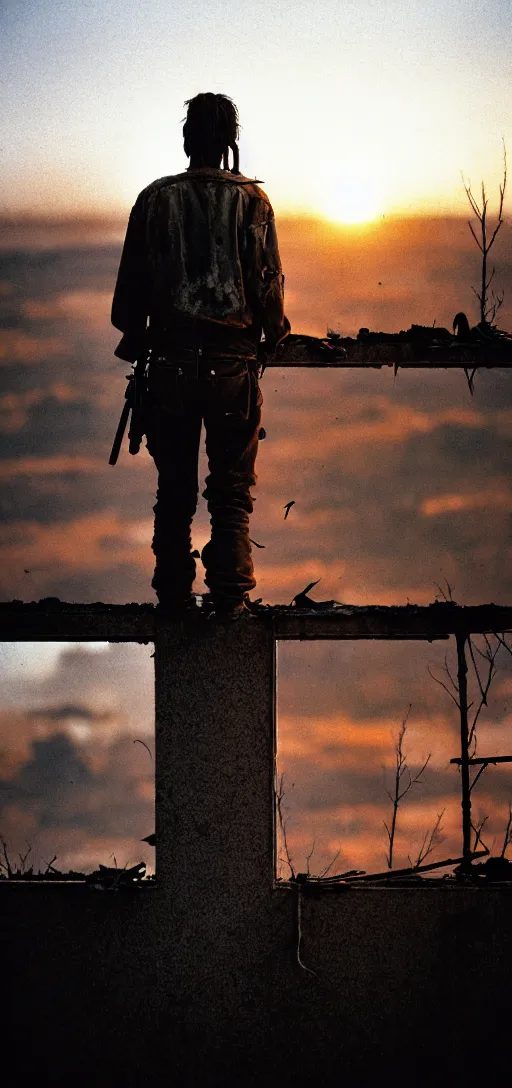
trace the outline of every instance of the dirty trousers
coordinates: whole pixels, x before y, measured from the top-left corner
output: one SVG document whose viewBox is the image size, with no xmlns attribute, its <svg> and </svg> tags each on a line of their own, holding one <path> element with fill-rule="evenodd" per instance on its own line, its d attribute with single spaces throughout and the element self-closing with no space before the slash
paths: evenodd
<svg viewBox="0 0 512 1088">
<path fill-rule="evenodd" d="M 152 546 L 156 561 L 152 585 L 161 604 L 181 602 L 190 595 L 196 572 L 196 564 L 191 552 L 191 525 L 198 498 L 198 463 L 201 428 L 204 420 L 209 471 L 203 495 L 207 500 L 211 523 L 211 538 L 202 551 L 206 583 L 216 601 L 238 602 L 256 585 L 249 536 L 249 516 L 254 507 L 250 489 L 256 482 L 254 468 L 257 453 L 262 401 L 254 361 L 228 356 L 213 356 L 206 352 L 199 359 L 186 352 L 176 359 L 150 362 L 148 372 L 148 402 L 146 422 L 147 447 L 158 469 L 158 485 Z"/>
</svg>

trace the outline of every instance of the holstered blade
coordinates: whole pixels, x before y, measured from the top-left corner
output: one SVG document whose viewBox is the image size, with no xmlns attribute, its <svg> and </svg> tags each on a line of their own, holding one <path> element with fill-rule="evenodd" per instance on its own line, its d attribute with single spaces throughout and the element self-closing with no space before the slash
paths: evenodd
<svg viewBox="0 0 512 1088">
<path fill-rule="evenodd" d="M 109 460 L 109 465 L 115 465 L 117 461 L 121 445 L 126 428 L 131 408 L 131 402 L 127 399 L 123 407 L 120 419 L 114 440 Z"/>
</svg>

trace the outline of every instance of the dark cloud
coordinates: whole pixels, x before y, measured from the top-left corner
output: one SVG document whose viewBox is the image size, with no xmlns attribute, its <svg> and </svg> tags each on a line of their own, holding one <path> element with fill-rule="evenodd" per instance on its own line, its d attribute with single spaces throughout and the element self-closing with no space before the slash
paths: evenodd
<svg viewBox="0 0 512 1088">
<path fill-rule="evenodd" d="M 279 693 L 279 713 L 288 718 L 307 719 L 306 728 L 321 705 L 321 718 L 339 715 L 339 725 L 329 740 L 343 746 L 343 719 L 360 723 L 361 728 L 380 720 L 385 723 L 386 745 L 396 732 L 407 709 L 411 705 L 409 733 L 418 738 L 425 732 L 450 731 L 456 743 L 459 726 L 455 711 L 446 694 L 430 676 L 429 671 L 442 680 L 445 659 L 452 673 L 456 673 L 456 654 L 454 640 L 450 638 L 432 642 L 392 640 L 357 640 L 298 643 L 285 641 L 278 644 Z M 496 658 L 501 684 L 494 679 L 491 698 L 482 719 L 481 729 L 485 722 L 499 723 L 507 719 L 507 710 L 512 701 L 512 657 L 503 647 Z M 482 675 L 486 675 L 485 665 L 477 651 L 485 651 L 483 636 L 474 636 L 475 658 L 480 662 Z M 471 668 L 468 681 L 471 700 L 477 698 L 476 681 Z"/>
<path fill-rule="evenodd" d="M 19 768 L 15 776 L 9 780 L 0 781 L 0 821 L 4 817 L 6 810 L 15 808 L 33 816 L 37 822 L 38 834 L 45 836 L 45 832 L 81 830 L 85 846 L 88 835 L 102 838 L 119 837 L 129 839 L 141 837 L 144 828 L 150 825 L 153 819 L 153 802 L 150 796 L 142 797 L 137 795 L 137 784 L 145 779 L 118 766 L 126 746 L 131 756 L 133 743 L 131 738 L 123 738 L 112 746 L 106 771 L 93 772 L 67 735 L 58 733 L 41 740 L 33 740 L 31 758 Z"/>
<path fill-rule="evenodd" d="M 152 864 L 154 854 L 138 841 L 154 828 L 154 763 L 149 752 L 134 740 L 143 740 L 154 754 L 153 666 L 150 647 L 116 643 L 94 651 L 71 646 L 60 653 L 53 669 L 40 677 L 37 673 L 38 647 L 28 645 L 22 651 L 17 675 L 7 669 L 2 679 L 2 704 L 0 708 L 0 832 L 14 857 L 29 844 L 33 847 L 32 857 L 36 865 L 58 853 L 58 866 L 88 872 L 101 861 L 107 865 L 113 851 L 120 864 L 143 859 Z"/>
<path fill-rule="evenodd" d="M 41 825 L 45 826 L 49 819 L 50 808 L 58 808 L 61 803 L 76 794 L 86 786 L 92 786 L 92 775 L 67 735 L 56 733 L 50 737 L 32 742 L 32 756 L 18 771 L 14 778 L 6 782 L 0 782 L 0 787 L 4 805 L 8 805 L 22 802 L 25 807 L 45 805 L 41 814 Z"/>
<path fill-rule="evenodd" d="M 36 718 L 45 718 L 51 721 L 59 721 L 71 718 L 94 722 L 108 720 L 111 716 L 110 712 L 100 713 L 82 704 L 63 704 L 63 705 L 52 707 L 35 708 L 29 712 L 29 717 Z"/>
<path fill-rule="evenodd" d="M 303 812 L 322 810 L 331 811 L 339 805 L 355 805 L 358 811 L 369 805 L 380 806 L 384 816 L 388 805 L 386 790 L 393 791 L 393 776 L 390 767 L 385 772 L 376 759 L 375 765 L 368 768 L 368 752 L 364 750 L 359 753 L 363 767 L 366 763 L 367 769 L 359 771 L 352 770 L 345 773 L 341 770 L 312 774 L 305 783 L 304 770 L 298 763 L 289 767 L 288 778 L 294 782 L 294 807 L 298 807 L 304 820 Z M 449 798 L 456 801 L 460 795 L 460 788 L 456 770 L 454 766 L 450 771 L 425 771 L 421 781 L 408 796 L 409 802 L 432 802 L 436 804 Z M 420 771 L 420 765 L 411 763 L 410 768 L 412 777 Z"/>
<path fill-rule="evenodd" d="M 44 301 L 74 290 L 104 290 L 114 286 L 121 248 L 117 245 L 103 245 L 89 246 L 85 244 L 73 247 L 59 245 L 52 248 L 38 249 L 31 246 L 6 250 L 0 253 L 0 279 L 14 290 L 0 294 L 1 304 L 0 313 L 11 312 L 22 314 L 24 304 L 30 299 Z"/>
<path fill-rule="evenodd" d="M 108 432 L 108 421 L 101 418 L 101 414 L 92 402 L 79 395 L 76 400 L 64 404 L 55 396 L 44 396 L 38 404 L 28 410 L 27 420 L 18 431 L 2 436 L 2 456 L 6 458 L 21 458 L 33 455 L 37 450 L 37 456 L 42 458 L 46 455 L 66 452 L 75 454 L 85 448 L 91 449 L 102 425 L 105 439 Z"/>
</svg>

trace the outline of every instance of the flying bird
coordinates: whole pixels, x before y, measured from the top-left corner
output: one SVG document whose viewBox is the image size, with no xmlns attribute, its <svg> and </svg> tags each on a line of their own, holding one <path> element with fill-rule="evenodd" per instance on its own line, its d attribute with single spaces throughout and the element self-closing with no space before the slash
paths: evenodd
<svg viewBox="0 0 512 1088">
<path fill-rule="evenodd" d="M 295 505 L 295 500 L 293 500 L 289 502 L 284 506 L 285 511 L 284 520 L 286 520 L 292 506 Z"/>
<path fill-rule="evenodd" d="M 260 544 L 251 538 L 249 538 L 250 542 L 258 548 L 261 549 L 263 549 L 267 546 Z"/>
</svg>

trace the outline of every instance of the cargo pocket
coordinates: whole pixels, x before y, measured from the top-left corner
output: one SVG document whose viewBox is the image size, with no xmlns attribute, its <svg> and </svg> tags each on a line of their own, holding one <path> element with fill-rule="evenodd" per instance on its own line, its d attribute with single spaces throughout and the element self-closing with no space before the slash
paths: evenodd
<svg viewBox="0 0 512 1088">
<path fill-rule="evenodd" d="M 215 374 L 215 378 L 212 384 L 212 409 L 216 416 L 220 416 L 234 423 L 248 421 L 251 405 L 251 374 L 246 366 L 243 371 L 235 374 Z"/>
</svg>

